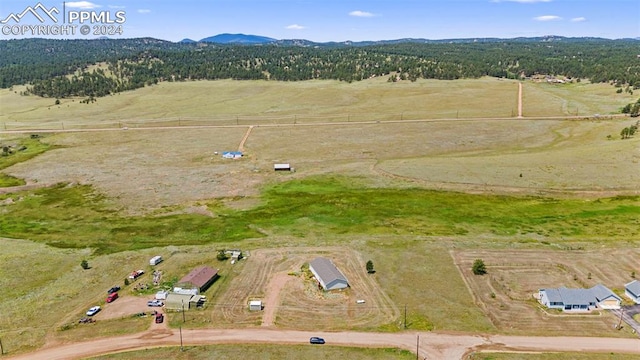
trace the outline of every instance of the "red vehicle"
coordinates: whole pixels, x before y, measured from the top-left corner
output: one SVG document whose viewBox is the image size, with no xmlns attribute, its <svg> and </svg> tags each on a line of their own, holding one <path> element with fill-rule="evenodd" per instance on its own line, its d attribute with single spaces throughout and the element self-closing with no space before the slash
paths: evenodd
<svg viewBox="0 0 640 360">
<path fill-rule="evenodd" d="M 155 319 L 155 323 L 162 323 L 164 319 L 164 315 L 161 313 L 156 313 Z"/>
<path fill-rule="evenodd" d="M 117 299 L 119 296 L 117 292 L 116 292 L 109 294 L 107 298 L 106 297 L 106 302 L 109 303 L 110 303 Z"/>
</svg>

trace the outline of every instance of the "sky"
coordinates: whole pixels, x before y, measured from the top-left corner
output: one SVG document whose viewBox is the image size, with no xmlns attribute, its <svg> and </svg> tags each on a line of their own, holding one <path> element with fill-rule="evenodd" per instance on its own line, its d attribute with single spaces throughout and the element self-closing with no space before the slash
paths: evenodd
<svg viewBox="0 0 640 360">
<path fill-rule="evenodd" d="M 39 0 L 1 0 L 0 5 L 0 39 L 40 37 L 51 38 L 96 38 L 109 29 L 99 25 L 107 25 L 121 34 L 105 34 L 111 38 L 151 37 L 172 41 L 179 41 L 185 38 L 196 40 L 222 33 L 239 33 L 265 36 L 278 39 L 305 39 L 318 42 L 343 41 L 387 40 L 405 38 L 441 39 L 494 37 L 499 38 L 531 37 L 553 35 L 571 37 L 640 38 L 640 0 L 314 0 L 107 0 L 73 1 L 43 0 L 39 1 L 52 15 L 48 19 L 42 10 L 38 10 L 43 22 L 24 9 L 37 6 Z M 82 13 L 101 17 L 79 21 Z M 84 35 L 79 32 L 82 25 L 88 25 L 89 33 Z M 28 29 L 24 25 L 45 25 L 39 30 Z M 62 31 L 57 28 L 68 25 L 76 28 Z"/>
</svg>

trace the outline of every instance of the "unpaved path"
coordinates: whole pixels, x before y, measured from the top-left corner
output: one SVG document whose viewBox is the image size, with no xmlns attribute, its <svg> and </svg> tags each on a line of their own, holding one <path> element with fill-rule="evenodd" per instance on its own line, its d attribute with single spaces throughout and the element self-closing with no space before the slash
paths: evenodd
<svg viewBox="0 0 640 360">
<path fill-rule="evenodd" d="M 522 118 L 523 116 L 523 103 L 522 99 L 523 87 L 521 82 L 519 82 L 518 85 L 518 118 Z"/>
<path fill-rule="evenodd" d="M 265 296 L 264 303 L 264 308 L 265 308 L 262 321 L 262 326 L 267 327 L 274 325 L 275 314 L 279 303 L 279 299 L 281 291 L 290 277 L 287 273 L 280 273 L 273 276 L 270 281 L 267 287 L 267 292 Z"/>
<path fill-rule="evenodd" d="M 419 358 L 438 359 L 461 359 L 471 351 L 516 351 L 539 352 L 559 351 L 640 354 L 640 339 L 572 337 L 563 337 L 483 336 L 426 332 L 414 333 L 308 332 L 257 328 L 255 329 L 204 329 L 182 330 L 184 345 L 196 345 L 230 343 L 264 343 L 297 344 L 308 343 L 310 336 L 322 336 L 329 345 L 365 347 L 395 347 L 415 351 L 419 336 Z M 162 346 L 180 346 L 179 331 L 162 328 L 152 328 L 151 330 L 141 333 L 111 338 L 103 338 L 85 342 L 49 347 L 31 353 L 7 359 L 53 360 L 60 359 L 77 359 L 116 352 Z"/>
</svg>

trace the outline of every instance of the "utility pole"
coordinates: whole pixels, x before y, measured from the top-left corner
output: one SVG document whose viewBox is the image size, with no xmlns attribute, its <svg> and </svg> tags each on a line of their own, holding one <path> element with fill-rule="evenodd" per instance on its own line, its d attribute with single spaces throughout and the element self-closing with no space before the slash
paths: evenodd
<svg viewBox="0 0 640 360">
<path fill-rule="evenodd" d="M 183 323 L 187 322 L 186 321 L 184 306 L 184 300 L 182 300 L 182 307 Z"/>
<path fill-rule="evenodd" d="M 1 340 L 0 338 L 0 355 L 4 355 L 4 352 Z"/>
<path fill-rule="evenodd" d="M 180 333 L 180 350 L 183 351 L 184 351 L 183 346 L 183 339 L 182 335 L 181 326 L 179 327 Z"/>
<path fill-rule="evenodd" d="M 621 311 L 620 315 L 619 322 L 616 328 L 617 329 L 619 330 L 621 328 L 621 324 L 624 312 L 624 308 L 621 307 Z"/>
<path fill-rule="evenodd" d="M 405 303 L 404 310 L 404 329 L 407 329 L 407 306 Z"/>
<path fill-rule="evenodd" d="M 417 340 L 416 355 L 416 360 L 419 360 L 419 334 L 417 336 Z"/>
</svg>

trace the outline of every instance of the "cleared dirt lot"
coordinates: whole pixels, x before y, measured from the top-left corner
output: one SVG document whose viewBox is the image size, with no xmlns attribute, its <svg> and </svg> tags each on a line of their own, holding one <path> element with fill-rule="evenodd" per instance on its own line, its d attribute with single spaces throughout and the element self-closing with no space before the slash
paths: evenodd
<svg viewBox="0 0 640 360">
<path fill-rule="evenodd" d="M 392 321 L 399 315 L 398 310 L 377 283 L 374 275 L 366 274 L 365 263 L 357 252 L 349 249 L 337 247 L 325 248 L 292 248 L 268 249 L 252 251 L 240 274 L 232 280 L 228 290 L 216 300 L 212 315 L 212 323 L 220 325 L 249 326 L 263 325 L 281 328 L 312 329 L 328 330 L 374 328 Z M 317 288 L 315 280 L 309 277 L 307 272 L 300 270 L 304 265 L 318 256 L 330 258 L 349 280 L 350 288 L 343 290 L 326 292 Z M 264 311 L 248 311 L 248 300 L 264 300 Z M 355 304 L 358 299 L 366 300 L 366 304 Z"/>
<path fill-rule="evenodd" d="M 451 252 L 455 262 L 475 297 L 476 302 L 485 312 L 497 328 L 508 333 L 586 335 L 585 328 L 592 334 L 607 336 L 624 336 L 628 334 L 612 328 L 619 320 L 608 311 L 594 311 L 588 314 L 565 314 L 556 310 L 548 310 L 538 303 L 534 296 L 541 288 L 552 288 L 564 286 L 570 288 L 588 288 L 600 283 L 608 287 L 623 298 L 624 284 L 630 281 L 630 274 L 637 269 L 640 249 L 613 250 L 608 249 L 603 251 L 520 250 L 516 251 L 500 250 L 472 250 Z M 473 275 L 471 270 L 474 259 L 483 259 L 487 267 L 488 273 L 482 276 Z"/>
</svg>

